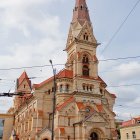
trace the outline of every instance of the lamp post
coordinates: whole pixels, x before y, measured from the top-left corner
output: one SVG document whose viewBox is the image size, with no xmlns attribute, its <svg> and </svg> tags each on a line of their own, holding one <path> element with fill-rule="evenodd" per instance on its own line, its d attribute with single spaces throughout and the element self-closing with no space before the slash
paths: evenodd
<svg viewBox="0 0 140 140">
<path fill-rule="evenodd" d="M 51 140 L 54 140 L 54 120 L 55 108 L 55 104 L 56 100 L 55 96 L 56 92 L 56 70 L 55 70 L 51 59 L 50 61 L 49 61 L 52 67 L 54 79 L 53 80 L 54 84 L 53 91 L 54 92 L 53 95 L 53 108 L 52 121 L 52 133 Z"/>
</svg>

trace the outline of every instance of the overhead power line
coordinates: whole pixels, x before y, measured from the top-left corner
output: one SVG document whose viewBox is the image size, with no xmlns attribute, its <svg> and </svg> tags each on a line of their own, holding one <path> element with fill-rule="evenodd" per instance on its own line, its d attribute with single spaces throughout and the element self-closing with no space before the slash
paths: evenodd
<svg viewBox="0 0 140 140">
<path fill-rule="evenodd" d="M 113 40 L 122 28 L 130 16 L 137 6 L 139 4 L 140 0 L 138 0 L 135 4 L 131 10 L 125 18 L 124 20 L 118 28 L 111 38 L 108 42 L 107 44 L 102 51 L 100 55 L 102 55 L 112 42 Z"/>
<path fill-rule="evenodd" d="M 111 58 L 102 60 L 98 60 L 102 62 L 109 61 L 116 61 L 120 60 L 133 59 L 140 58 L 140 56 L 132 56 L 128 57 L 123 57 L 115 58 Z"/>
<path fill-rule="evenodd" d="M 124 87 L 135 86 L 139 86 L 140 84 L 140 83 L 135 83 L 133 84 L 129 84 L 119 85 L 107 86 L 110 87 L 115 87 L 113 88 L 117 87 L 116 88 L 120 87 Z"/>
<path fill-rule="evenodd" d="M 51 67 L 51 65 L 47 64 L 46 65 L 42 65 L 28 66 L 19 67 L 7 68 L 1 68 L 0 71 L 6 71 L 13 70 L 28 69 L 40 68 L 47 67 Z M 135 59 L 140 58 L 140 56 L 130 56 L 128 57 L 111 58 L 98 60 L 100 62 L 116 61 L 123 60 L 131 59 Z M 54 66 L 65 66 L 65 64 L 54 64 Z M 78 63 L 83 63 L 81 62 L 75 62 Z M 73 64 L 71 63 L 66 63 L 69 64 Z"/>
</svg>

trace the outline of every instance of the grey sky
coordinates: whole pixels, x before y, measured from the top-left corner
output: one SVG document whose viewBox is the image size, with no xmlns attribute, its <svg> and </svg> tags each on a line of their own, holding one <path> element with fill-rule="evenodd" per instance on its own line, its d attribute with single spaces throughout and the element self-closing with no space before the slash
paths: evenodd
<svg viewBox="0 0 140 140">
<path fill-rule="evenodd" d="M 74 6 L 75 0 L 23 0 L 0 0 L 0 69 L 4 68 L 28 66 L 49 64 L 49 59 L 52 59 L 54 63 L 66 63 L 66 53 L 62 51 L 65 47 L 69 27 L 72 17 L 72 11 Z M 93 24 L 94 33 L 96 38 L 102 45 L 98 47 L 97 56 L 101 59 L 134 56 L 140 55 L 140 20 L 139 16 L 140 10 L 140 3 L 136 8 L 123 27 L 103 54 L 101 56 L 100 54 L 105 46 L 124 19 L 128 14 L 136 2 L 138 0 L 105 0 L 87 0 L 87 2 L 89 9 L 91 20 Z M 124 85 L 134 83 L 140 83 L 139 76 L 140 78 L 140 59 L 128 59 L 130 60 L 102 62 L 99 65 L 99 74 L 109 86 L 112 85 Z M 127 119 L 131 116 L 140 115 L 140 112 L 138 108 L 140 105 L 140 99 L 139 86 L 128 86 L 130 87 L 108 88 L 108 90 L 117 95 L 116 107 L 114 108 L 119 118 Z M 0 71 L 0 78 L 6 80 L 1 80 L 0 83 L 1 92 L 6 92 L 11 89 L 11 91 L 14 90 L 15 81 L 25 69 L 21 70 Z M 51 67 L 43 67 L 45 68 L 26 69 L 29 77 L 39 77 L 33 80 L 33 83 L 38 83 L 52 75 Z M 11 99 L 1 98 L 0 101 L 1 111 L 7 109 L 11 104 Z M 64 66 L 56 66 L 57 70 L 60 70 Z M 123 104 L 123 107 L 119 106 Z"/>
</svg>

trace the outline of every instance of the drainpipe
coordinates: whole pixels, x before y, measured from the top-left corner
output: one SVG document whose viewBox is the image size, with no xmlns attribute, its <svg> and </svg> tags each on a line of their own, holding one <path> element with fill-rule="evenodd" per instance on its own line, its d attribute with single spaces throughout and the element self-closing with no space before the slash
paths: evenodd
<svg viewBox="0 0 140 140">
<path fill-rule="evenodd" d="M 75 124 L 73 124 L 74 130 L 74 140 L 75 140 Z"/>
</svg>

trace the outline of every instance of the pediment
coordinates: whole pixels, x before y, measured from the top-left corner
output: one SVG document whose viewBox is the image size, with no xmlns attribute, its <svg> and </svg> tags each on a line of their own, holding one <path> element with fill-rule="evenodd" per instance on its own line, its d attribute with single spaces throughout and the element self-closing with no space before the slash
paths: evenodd
<svg viewBox="0 0 140 140">
<path fill-rule="evenodd" d="M 99 123 L 107 123 L 107 119 L 105 119 L 102 115 L 97 112 L 96 112 L 91 115 L 91 116 L 86 118 L 84 122 L 88 122 Z"/>
<path fill-rule="evenodd" d="M 88 41 L 91 42 L 96 43 L 97 42 L 94 36 L 92 26 L 91 28 L 91 24 L 90 26 L 89 24 L 85 22 L 85 23 L 80 31 L 80 32 L 77 37 L 77 39 L 81 40 L 85 39 L 83 37 L 85 34 L 85 32 L 88 36 Z"/>
</svg>

